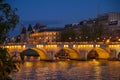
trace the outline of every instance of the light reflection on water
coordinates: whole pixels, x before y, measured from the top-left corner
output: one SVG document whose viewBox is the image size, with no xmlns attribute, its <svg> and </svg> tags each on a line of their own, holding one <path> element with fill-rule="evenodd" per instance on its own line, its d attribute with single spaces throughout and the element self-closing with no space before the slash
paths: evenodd
<svg viewBox="0 0 120 80">
<path fill-rule="evenodd" d="M 116 61 L 99 61 L 93 60 L 95 61 L 66 61 L 52 62 L 36 61 L 29 62 L 25 62 L 22 67 L 21 71 L 20 71 L 17 73 L 13 75 L 13 80 L 120 80 L 120 62 Z"/>
</svg>

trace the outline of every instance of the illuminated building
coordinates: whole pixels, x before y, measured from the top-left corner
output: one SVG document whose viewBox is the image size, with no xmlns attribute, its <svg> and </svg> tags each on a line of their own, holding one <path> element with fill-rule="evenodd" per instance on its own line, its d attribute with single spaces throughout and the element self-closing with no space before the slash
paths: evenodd
<svg viewBox="0 0 120 80">
<path fill-rule="evenodd" d="M 32 27 L 31 23 L 26 30 L 26 28 L 23 24 L 21 27 L 21 34 L 20 35 L 21 43 L 27 43 L 34 44 L 47 43 L 56 42 L 60 41 L 60 31 L 63 29 L 55 28 L 51 28 L 51 29 L 46 26 L 47 25 L 42 25 L 38 23 L 36 24 Z"/>
<path fill-rule="evenodd" d="M 108 39 L 110 39 L 112 41 L 116 41 L 118 40 L 116 39 L 120 37 L 120 32 L 119 34 L 120 30 L 120 13 L 112 12 L 109 13 L 101 15 L 98 17 L 99 23 L 100 25 L 101 23 L 104 27 L 104 32 L 102 37 Z"/>
<path fill-rule="evenodd" d="M 88 33 L 92 33 L 90 34 L 94 36 L 93 32 L 94 34 L 94 31 L 97 31 L 93 29 L 98 26 L 95 25 L 101 25 L 103 27 L 102 36 L 101 34 L 101 39 L 105 40 L 110 39 L 112 41 L 116 41 L 119 37 L 120 39 L 120 13 L 114 12 L 108 12 L 110 13 L 100 14 L 99 14 L 97 18 L 94 18 L 86 20 L 81 21 L 78 26 L 81 25 L 79 26 L 84 26 L 84 25 L 88 27 L 90 32 Z"/>
<path fill-rule="evenodd" d="M 35 44 L 41 43 L 45 43 L 58 42 L 60 39 L 60 30 L 62 29 L 42 29 L 44 30 L 37 31 L 33 33 L 30 34 L 30 37 L 29 42 Z"/>
<path fill-rule="evenodd" d="M 109 12 L 111 13 L 102 14 L 98 16 L 99 24 L 101 24 L 105 26 L 112 25 L 118 25 L 120 20 L 120 13 L 114 12 Z M 119 24 L 119 26 L 120 26 L 120 25 Z"/>
</svg>

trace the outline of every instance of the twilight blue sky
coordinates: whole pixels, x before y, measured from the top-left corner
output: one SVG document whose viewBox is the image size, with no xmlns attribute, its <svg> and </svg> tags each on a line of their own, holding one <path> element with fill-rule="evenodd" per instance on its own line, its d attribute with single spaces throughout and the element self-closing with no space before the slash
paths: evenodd
<svg viewBox="0 0 120 80">
<path fill-rule="evenodd" d="M 98 5 L 99 7 L 100 13 L 116 12 L 120 12 L 120 0 L 4 0 L 9 3 L 10 3 L 13 8 L 18 8 L 17 14 L 20 16 L 20 24 L 22 23 L 26 25 L 26 27 L 29 23 L 34 24 L 37 22 L 42 23 L 40 24 L 45 24 L 51 27 L 64 27 L 65 24 L 72 23 L 81 22 L 79 21 L 91 18 L 95 18 L 97 16 L 98 10 Z M 18 29 L 19 28 L 15 29 L 18 30 Z"/>
</svg>

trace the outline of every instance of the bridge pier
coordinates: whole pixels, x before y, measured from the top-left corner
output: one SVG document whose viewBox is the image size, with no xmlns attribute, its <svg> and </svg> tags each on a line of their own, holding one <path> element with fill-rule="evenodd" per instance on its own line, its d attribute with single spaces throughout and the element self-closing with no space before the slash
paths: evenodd
<svg viewBox="0 0 120 80">
<path fill-rule="evenodd" d="M 88 51 L 87 51 L 84 49 L 80 50 L 79 49 L 80 60 L 86 61 L 87 59 L 87 57 Z"/>
<path fill-rule="evenodd" d="M 53 61 L 55 56 L 56 52 L 51 50 L 52 51 L 47 51 L 48 57 L 49 55 L 49 60 L 52 61 Z"/>
</svg>

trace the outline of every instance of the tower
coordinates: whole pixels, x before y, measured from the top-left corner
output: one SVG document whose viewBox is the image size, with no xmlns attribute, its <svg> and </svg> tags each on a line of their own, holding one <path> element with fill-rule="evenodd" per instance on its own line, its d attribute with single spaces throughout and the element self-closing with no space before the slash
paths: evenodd
<svg viewBox="0 0 120 80">
<path fill-rule="evenodd" d="M 97 15 L 98 19 L 100 16 L 100 6 L 99 2 L 100 4 L 99 0 L 98 1 L 98 5 L 97 12 L 98 10 Z"/>
<path fill-rule="evenodd" d="M 26 40 L 26 28 L 22 23 L 20 30 L 20 40 L 21 42 L 25 42 Z"/>
<path fill-rule="evenodd" d="M 26 32 L 26 41 L 29 42 L 30 36 L 30 35 L 33 31 L 32 25 L 30 23 Z"/>
<path fill-rule="evenodd" d="M 98 5 L 98 12 L 97 17 L 100 17 L 100 7 Z"/>
</svg>

